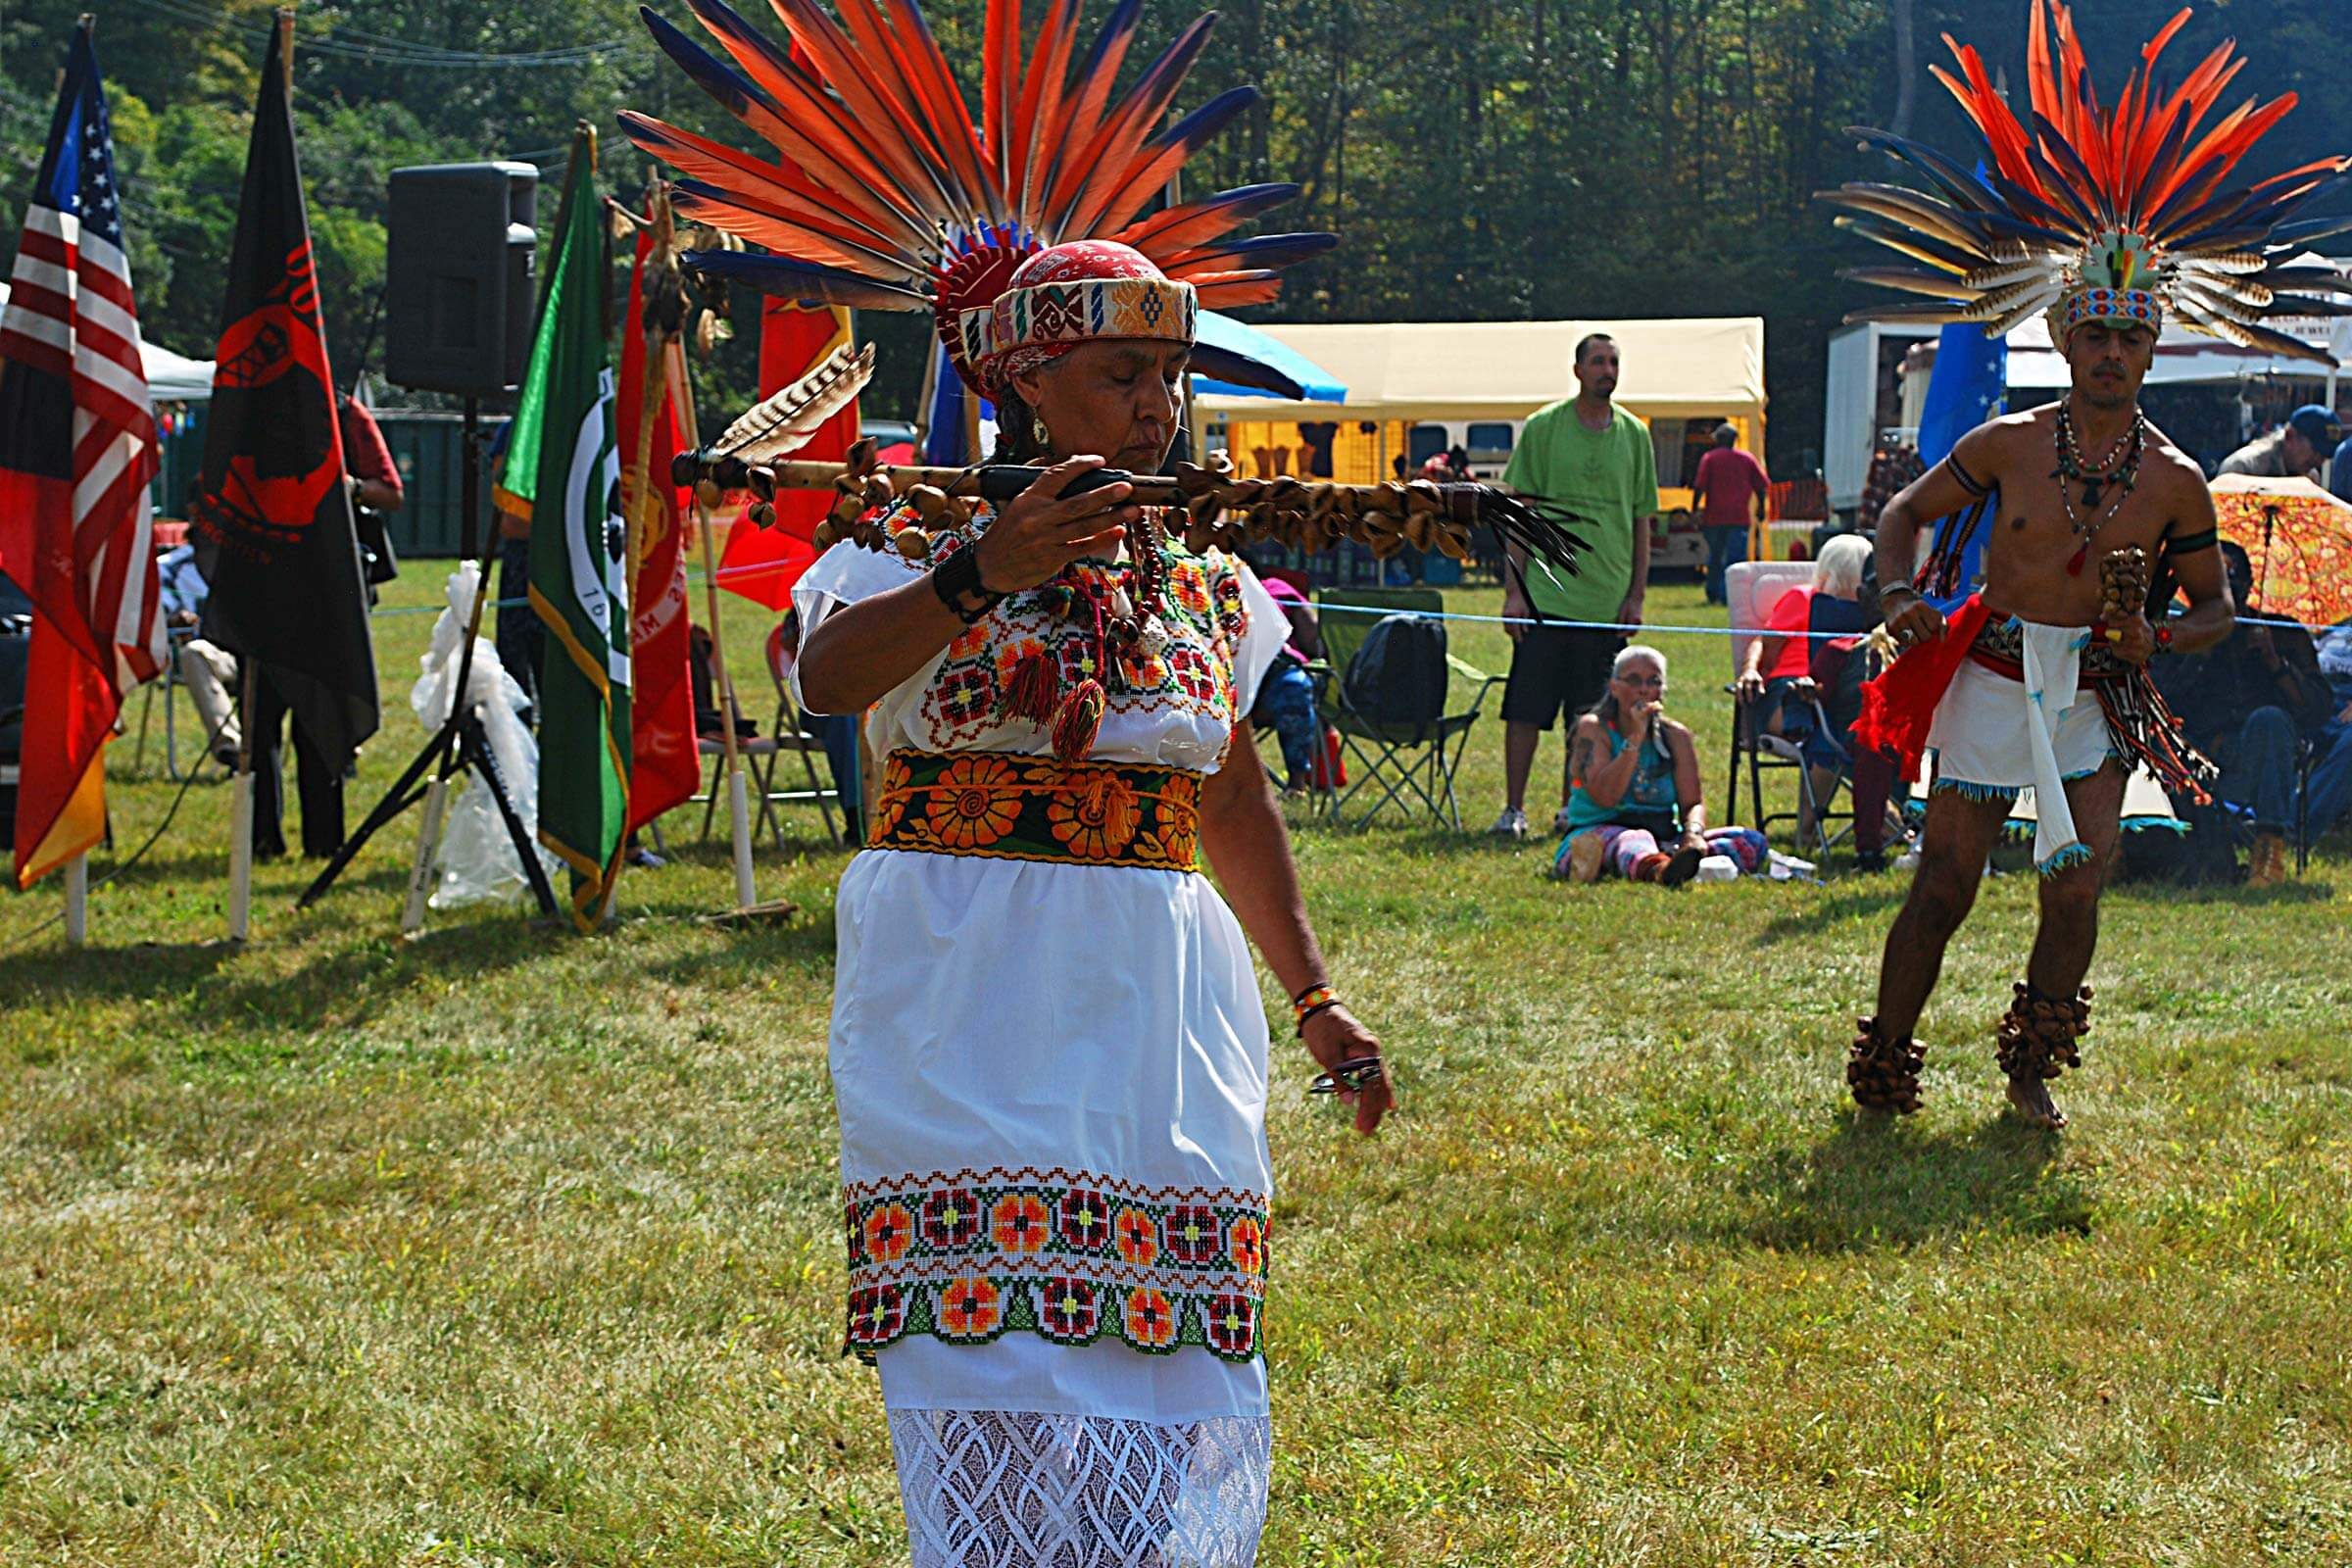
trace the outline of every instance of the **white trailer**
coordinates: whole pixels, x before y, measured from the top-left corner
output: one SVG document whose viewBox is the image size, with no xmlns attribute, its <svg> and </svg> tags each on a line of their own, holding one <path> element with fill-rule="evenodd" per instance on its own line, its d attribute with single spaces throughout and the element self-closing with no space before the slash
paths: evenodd
<svg viewBox="0 0 2352 1568">
<path fill-rule="evenodd" d="M 1858 506 L 1882 431 L 1900 423 L 1901 393 L 1899 368 L 1903 357 L 1916 343 L 1937 336 L 1936 328 L 1873 322 L 1839 327 L 1829 336 L 1825 393 L 1825 421 L 1822 445 L 1824 477 L 1832 512 L 1847 512 Z"/>
</svg>

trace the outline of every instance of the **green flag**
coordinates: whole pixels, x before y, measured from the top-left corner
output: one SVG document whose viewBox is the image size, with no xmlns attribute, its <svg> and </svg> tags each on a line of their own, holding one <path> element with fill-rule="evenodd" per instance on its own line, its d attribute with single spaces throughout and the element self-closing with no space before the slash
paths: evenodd
<svg viewBox="0 0 2352 1568">
<path fill-rule="evenodd" d="M 592 929 L 608 911 L 624 839 L 631 753 L 626 559 L 613 416 L 614 380 L 605 339 L 602 225 L 594 186 L 594 133 L 583 127 L 573 143 L 535 340 L 499 481 L 502 505 L 530 510 L 529 598 L 550 636 L 539 687 L 539 837 L 571 867 L 573 919 L 584 930 Z"/>
</svg>

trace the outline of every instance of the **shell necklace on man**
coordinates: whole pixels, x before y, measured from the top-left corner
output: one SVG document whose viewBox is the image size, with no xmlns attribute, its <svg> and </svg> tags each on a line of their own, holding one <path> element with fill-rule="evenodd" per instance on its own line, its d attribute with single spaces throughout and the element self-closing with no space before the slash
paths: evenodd
<svg viewBox="0 0 2352 1568">
<path fill-rule="evenodd" d="M 2144 415 L 2135 408 L 2130 427 L 2113 441 L 2094 466 L 2083 459 L 2077 442 L 2069 404 L 2061 402 L 2056 413 L 2054 438 L 2058 462 L 2050 476 L 2059 481 L 2060 497 L 2072 532 L 2081 542 L 2066 565 L 2069 575 L 2081 575 L 2093 542 L 2135 488 L 2147 428 Z M 2073 485 L 2082 483 L 2081 505 L 2091 515 L 2078 516 Z M 2099 510 L 2110 485 L 2114 486 L 2112 498 Z"/>
</svg>

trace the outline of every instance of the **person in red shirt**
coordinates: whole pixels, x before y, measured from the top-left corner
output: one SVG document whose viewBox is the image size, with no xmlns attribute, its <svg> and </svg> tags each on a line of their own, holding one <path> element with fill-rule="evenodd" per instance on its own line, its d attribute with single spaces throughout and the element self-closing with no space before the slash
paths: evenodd
<svg viewBox="0 0 2352 1568">
<path fill-rule="evenodd" d="M 380 429 L 368 409 L 347 393 L 337 394 L 337 416 L 348 481 L 357 507 L 387 514 L 399 511 L 406 500 L 403 481 Z"/>
<path fill-rule="evenodd" d="M 1765 634 L 1749 641 L 1736 690 L 1752 731 L 1776 735 L 1798 744 L 1809 767 L 1814 800 L 1827 802 L 1850 754 L 1850 727 L 1858 710 L 1858 692 L 1825 693 L 1815 675 L 1817 633 L 1852 636 L 1866 629 L 1868 618 L 1859 606 L 1862 579 L 1870 559 L 1870 543 L 1858 534 L 1844 534 L 1829 540 L 1815 564 L 1812 586 L 1787 589 L 1766 612 Z M 1817 825 L 1805 819 L 1800 800 L 1800 842 L 1811 842 Z"/>
<path fill-rule="evenodd" d="M 1715 430 L 1713 448 L 1702 457 L 1691 484 L 1693 503 L 1699 508 L 1701 530 L 1707 543 L 1706 602 L 1717 605 L 1727 603 L 1726 580 L 1727 565 L 1746 559 L 1746 544 L 1752 523 L 1762 520 L 1770 484 L 1765 468 L 1754 456 L 1738 448 L 1738 428 L 1726 421 Z"/>
<path fill-rule="evenodd" d="M 348 394 L 337 393 L 337 420 L 370 604 L 377 584 L 391 579 L 397 569 L 382 515 L 402 507 L 406 491 L 379 428 L 367 409 Z M 252 830 L 256 858 L 274 860 L 286 853 L 282 824 L 283 803 L 279 753 L 292 710 L 284 693 L 265 667 L 254 683 L 252 703 L 252 767 L 256 781 Z M 316 747 L 297 716 L 291 724 L 300 804 L 303 852 L 307 858 L 326 858 L 339 850 L 344 837 L 343 772 Z"/>
</svg>

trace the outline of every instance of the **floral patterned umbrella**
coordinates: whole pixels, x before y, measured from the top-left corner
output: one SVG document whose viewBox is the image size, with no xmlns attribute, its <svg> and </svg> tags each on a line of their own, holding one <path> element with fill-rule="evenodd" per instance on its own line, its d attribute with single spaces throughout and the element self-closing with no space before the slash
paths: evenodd
<svg viewBox="0 0 2352 1568">
<path fill-rule="evenodd" d="M 2352 508 L 2308 479 L 2225 475 L 2211 484 L 2222 535 L 2245 548 L 2254 571 L 2254 605 L 2268 613 L 2289 615 L 2310 628 L 2328 627 L 2352 616 Z"/>
</svg>

